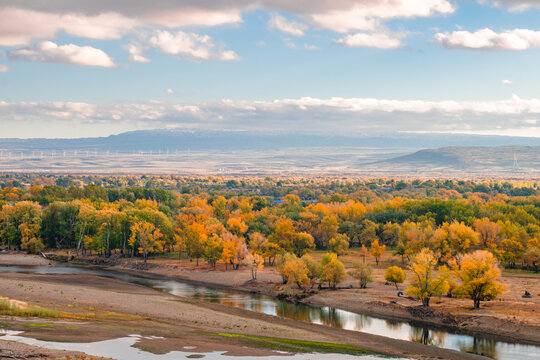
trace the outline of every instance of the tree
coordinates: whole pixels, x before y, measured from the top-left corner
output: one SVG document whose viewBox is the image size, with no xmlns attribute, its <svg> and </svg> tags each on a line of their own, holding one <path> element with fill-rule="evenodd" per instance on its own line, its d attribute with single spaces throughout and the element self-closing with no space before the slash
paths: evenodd
<svg viewBox="0 0 540 360">
<path fill-rule="evenodd" d="M 376 234 L 377 230 L 378 227 L 376 223 L 367 219 L 365 219 L 361 222 L 362 228 L 362 229 L 359 236 L 362 244 L 370 244 L 374 241 L 378 239 Z"/>
<path fill-rule="evenodd" d="M 321 222 L 318 226 L 317 231 L 317 245 L 321 248 L 328 248 L 330 240 L 336 237 L 339 226 L 338 223 L 338 217 L 332 214 L 324 217 Z"/>
<path fill-rule="evenodd" d="M 448 227 L 448 238 L 451 251 L 453 255 L 458 254 L 465 254 L 478 244 L 479 240 L 479 235 L 473 229 L 461 222 L 453 221 Z"/>
<path fill-rule="evenodd" d="M 404 259 L 406 255 L 407 257 L 408 252 L 408 248 L 401 240 L 396 246 L 394 250 L 393 255 L 397 255 L 401 256 L 402 265 L 403 264 L 405 263 Z"/>
<path fill-rule="evenodd" d="M 223 244 L 221 240 L 218 235 L 214 234 L 212 236 L 208 237 L 204 243 L 203 248 L 203 257 L 212 267 L 214 271 L 216 268 L 216 264 L 221 258 L 223 250 Z"/>
<path fill-rule="evenodd" d="M 400 241 L 400 228 L 399 224 L 388 222 L 384 224 L 382 228 L 383 230 L 381 234 L 381 239 L 384 244 L 390 246 L 396 246 Z"/>
<path fill-rule="evenodd" d="M 405 273 L 400 267 L 396 266 L 392 266 L 388 268 L 387 269 L 385 273 L 385 280 L 394 284 L 397 290 L 399 290 L 398 285 L 397 286 L 398 282 L 400 284 L 404 282 L 406 278 L 406 274 Z"/>
<path fill-rule="evenodd" d="M 246 258 L 246 263 L 250 266 L 251 270 L 252 280 L 256 280 L 257 278 L 257 272 L 258 270 L 263 268 L 264 266 L 264 260 L 259 254 L 255 253 L 249 253 Z"/>
<path fill-rule="evenodd" d="M 130 246 L 135 246 L 137 243 L 139 247 L 138 249 L 143 256 L 144 262 L 144 267 L 146 268 L 148 254 L 157 251 L 163 251 L 163 243 L 159 240 L 162 236 L 160 230 L 155 228 L 153 224 L 145 222 L 137 222 L 131 226 L 131 236 L 129 240 Z"/>
<path fill-rule="evenodd" d="M 227 224 L 229 228 L 232 233 L 238 236 L 241 236 L 248 230 L 248 226 L 239 218 L 230 218 L 227 222 Z"/>
<path fill-rule="evenodd" d="M 319 263 L 313 259 L 310 255 L 306 254 L 300 259 L 305 263 L 308 272 L 307 273 L 308 278 L 310 283 L 312 287 L 316 283 L 320 276 L 321 271 L 321 267 Z"/>
<path fill-rule="evenodd" d="M 238 242 L 233 240 L 234 239 L 228 239 L 223 242 L 223 248 L 221 258 L 221 262 L 225 263 L 226 269 L 227 271 L 228 264 L 233 262 L 236 253 L 238 248 Z"/>
<path fill-rule="evenodd" d="M 528 248 L 524 254 L 523 259 L 524 265 L 538 273 L 540 265 L 540 248 L 536 246 L 533 246 Z"/>
<path fill-rule="evenodd" d="M 309 250 L 315 247 L 313 238 L 310 234 L 303 232 L 298 232 L 295 228 L 292 220 L 285 218 L 281 218 L 276 223 L 276 227 L 273 234 L 269 236 L 269 241 L 278 245 L 287 252 L 291 252 L 298 256 L 301 256 Z"/>
<path fill-rule="evenodd" d="M 350 272 L 349 273 L 350 276 L 358 280 L 360 285 L 360 288 L 366 288 L 368 283 L 373 281 L 372 272 L 372 268 L 368 265 L 361 263 L 358 262 L 354 263 L 354 270 Z"/>
<path fill-rule="evenodd" d="M 321 262 L 321 268 L 322 268 L 320 277 L 322 281 L 328 281 L 330 289 L 336 289 L 337 285 L 345 279 L 346 275 L 344 266 L 342 262 L 338 260 L 337 255 L 333 253 L 327 253 L 323 258 Z"/>
<path fill-rule="evenodd" d="M 336 253 L 338 257 L 347 253 L 349 248 L 349 242 L 347 236 L 342 234 L 337 234 L 334 238 L 330 239 L 329 244 L 329 248 L 331 252 Z"/>
<path fill-rule="evenodd" d="M 374 258 L 375 258 L 376 264 L 378 266 L 380 258 L 384 252 L 386 248 L 386 245 L 379 245 L 379 243 L 378 239 L 375 239 L 371 245 L 370 251 Z"/>
<path fill-rule="evenodd" d="M 456 290 L 456 294 L 461 297 L 473 299 L 474 305 L 474 309 L 479 309 L 481 301 L 496 299 L 504 290 L 503 285 L 497 281 L 501 274 L 500 269 L 496 260 L 492 253 L 484 250 L 478 250 L 472 253 L 464 255 L 459 267 L 455 272 L 457 278 L 461 280 L 461 283 Z"/>
<path fill-rule="evenodd" d="M 436 274 L 437 266 L 437 259 L 435 255 L 431 250 L 425 248 L 413 258 L 409 268 L 412 273 L 412 285 L 405 291 L 410 295 L 420 299 L 425 307 L 429 306 L 429 304 L 431 297 L 441 295 L 449 291 L 449 284 L 447 280 L 450 276 L 448 269 L 444 266 L 438 267 L 438 275 Z"/>
<path fill-rule="evenodd" d="M 186 226 L 182 238 L 185 245 L 184 246 L 188 253 L 190 257 L 190 259 L 194 257 L 196 258 L 196 267 L 199 264 L 198 259 L 203 255 L 204 251 L 204 244 L 207 239 L 206 228 L 201 224 L 196 222 Z"/>
<path fill-rule="evenodd" d="M 370 256 L 370 253 L 366 246 L 363 244 L 360 251 L 360 255 L 361 255 L 363 259 L 363 263 L 365 264 L 366 258 Z"/>
<path fill-rule="evenodd" d="M 500 226 L 496 223 L 492 222 L 487 218 L 477 219 L 474 222 L 474 227 L 476 231 L 477 231 L 479 235 L 480 241 L 484 249 L 490 248 L 494 246 L 501 230 Z"/>
<path fill-rule="evenodd" d="M 20 248 L 32 253 L 36 253 L 42 250 L 44 246 L 40 237 L 39 236 L 41 221 L 41 207 L 36 203 L 28 201 L 23 201 L 16 204 L 14 209 L 15 215 L 18 219 L 18 227 L 20 235 Z"/>
<path fill-rule="evenodd" d="M 523 245 L 519 242 L 513 239 L 503 239 L 500 244 L 499 249 L 501 253 L 502 260 L 511 267 L 514 268 L 517 262 L 522 258 L 524 251 Z"/>
<path fill-rule="evenodd" d="M 298 258 L 293 254 L 289 253 L 282 257 L 280 267 L 280 271 L 285 282 L 291 284 L 296 284 L 300 290 L 303 286 L 309 283 L 308 270 L 306 264 L 302 260 Z"/>
</svg>

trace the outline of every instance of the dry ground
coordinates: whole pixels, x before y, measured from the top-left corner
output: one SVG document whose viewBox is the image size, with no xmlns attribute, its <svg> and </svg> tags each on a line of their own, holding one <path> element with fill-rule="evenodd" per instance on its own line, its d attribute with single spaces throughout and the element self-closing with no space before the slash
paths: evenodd
<svg viewBox="0 0 540 360">
<path fill-rule="evenodd" d="M 26 273 L 5 273 L 0 278 L 0 295 L 45 308 L 52 309 L 69 314 L 67 317 L 55 319 L 30 319 L 7 316 L 0 317 L 2 327 L 17 330 L 23 330 L 25 335 L 45 340 L 86 342 L 101 340 L 135 334 L 153 335 L 165 337 L 158 344 L 146 339 L 142 346 L 181 351 L 185 345 L 196 346 L 189 352 L 214 350 L 225 351 L 232 355 L 267 355 L 269 350 L 260 348 L 241 339 L 232 339 L 211 335 L 217 333 L 230 333 L 348 344 L 370 350 L 398 356 L 405 356 L 421 359 L 474 359 L 480 357 L 410 342 L 390 339 L 374 335 L 359 333 L 260 314 L 219 304 L 201 302 L 165 294 L 142 286 L 127 283 L 117 280 L 90 275 L 45 275 Z M 241 283 L 240 278 L 248 274 L 244 270 L 237 272 L 201 272 L 213 277 L 220 275 Z M 270 268 L 265 276 L 275 276 Z M 46 326 L 27 326 L 32 324 L 51 324 Z M 185 270 L 196 273 L 200 271 Z"/>
</svg>

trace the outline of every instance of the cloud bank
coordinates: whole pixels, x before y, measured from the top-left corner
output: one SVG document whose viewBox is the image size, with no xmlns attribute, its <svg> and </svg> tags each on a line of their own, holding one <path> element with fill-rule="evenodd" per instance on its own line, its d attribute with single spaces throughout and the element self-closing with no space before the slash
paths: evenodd
<svg viewBox="0 0 540 360">
<path fill-rule="evenodd" d="M 129 129 L 137 124 L 152 128 L 159 127 L 173 127 L 242 130 L 277 130 L 304 131 L 311 128 L 313 132 L 350 133 L 388 133 L 401 131 L 424 132 L 435 132 L 500 133 L 521 131 L 528 136 L 540 136 L 540 99 L 522 99 L 514 95 L 511 99 L 498 101 L 449 101 L 391 100 L 364 98 L 339 98 L 321 99 L 315 98 L 283 99 L 271 101 L 243 101 L 223 100 L 218 102 L 186 104 L 151 101 L 144 103 L 105 105 L 63 102 L 0 103 L 0 121 L 67 121 L 74 124 L 109 124 L 117 128 L 121 125 Z"/>
</svg>

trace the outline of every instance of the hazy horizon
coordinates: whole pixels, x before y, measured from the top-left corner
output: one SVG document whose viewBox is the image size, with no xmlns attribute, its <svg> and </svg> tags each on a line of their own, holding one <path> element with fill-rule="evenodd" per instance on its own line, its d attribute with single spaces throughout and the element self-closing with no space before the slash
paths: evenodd
<svg viewBox="0 0 540 360">
<path fill-rule="evenodd" d="M 0 6 L 0 117 L 3 138 L 75 138 L 104 136 L 142 129 L 194 129 L 244 131 L 316 132 L 326 134 L 380 134 L 423 133 L 482 134 L 540 138 L 540 100 L 537 89 L 540 78 L 538 59 L 540 54 L 539 3 L 531 0 L 448 0 L 291 1 L 264 0 L 154 1 L 49 1 L 45 2 L 5 0 Z"/>
</svg>

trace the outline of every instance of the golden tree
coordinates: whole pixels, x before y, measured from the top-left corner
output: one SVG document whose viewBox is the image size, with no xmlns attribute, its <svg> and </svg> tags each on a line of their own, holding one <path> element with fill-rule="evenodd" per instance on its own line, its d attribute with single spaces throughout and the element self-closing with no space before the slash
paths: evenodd
<svg viewBox="0 0 540 360">
<path fill-rule="evenodd" d="M 306 265 L 302 260 L 298 258 L 293 254 L 289 254 L 283 257 L 283 262 L 280 266 L 280 270 L 284 279 L 290 284 L 295 284 L 301 289 L 304 285 L 309 284 L 308 269 Z"/>
<path fill-rule="evenodd" d="M 320 276 L 321 271 L 321 267 L 319 263 L 313 259 L 310 255 L 306 254 L 300 259 L 304 262 L 308 271 L 308 273 L 307 274 L 312 288 L 319 278 Z"/>
<path fill-rule="evenodd" d="M 392 266 L 388 268 L 387 269 L 385 273 L 385 280 L 394 284 L 397 290 L 399 290 L 398 286 L 398 282 L 399 284 L 404 282 L 406 278 L 406 274 L 405 273 L 400 267 L 396 266 Z"/>
<path fill-rule="evenodd" d="M 428 307 L 431 297 L 441 295 L 447 292 L 449 288 L 448 278 L 451 277 L 447 267 L 443 266 L 437 268 L 437 259 L 435 255 L 431 250 L 424 248 L 413 258 L 409 268 L 412 273 L 412 285 L 405 291 L 410 295 L 418 298 L 422 301 L 422 305 Z"/>
<path fill-rule="evenodd" d="M 456 294 L 461 297 L 473 299 L 474 304 L 474 308 L 478 310 L 481 301 L 496 299 L 504 290 L 504 286 L 496 280 L 502 275 L 496 259 L 491 252 L 483 250 L 478 250 L 473 253 L 464 255 L 459 267 L 455 272 L 456 276 L 462 281 L 456 290 Z"/>
<path fill-rule="evenodd" d="M 148 254 L 157 251 L 163 251 L 163 242 L 159 241 L 162 236 L 160 230 L 155 228 L 153 224 L 140 221 L 142 222 L 137 222 L 131 226 L 131 236 L 129 240 L 130 246 L 138 245 L 138 251 L 143 255 L 144 263 L 144 267 L 146 268 Z"/>
<path fill-rule="evenodd" d="M 215 271 L 217 262 L 221 258 L 223 250 L 223 243 L 221 239 L 215 234 L 207 238 L 203 245 L 203 255 L 204 259 L 208 261 L 208 262 L 212 267 Z"/>
<path fill-rule="evenodd" d="M 349 242 L 347 236 L 342 234 L 337 234 L 336 236 L 331 239 L 330 238 L 329 245 L 330 251 L 336 253 L 338 257 L 339 256 L 342 255 L 347 254 L 349 247 Z"/>
<path fill-rule="evenodd" d="M 495 245 L 498 238 L 501 230 L 500 226 L 496 223 L 492 222 L 487 218 L 477 219 L 474 222 L 474 227 L 479 235 L 480 241 L 484 249 L 492 248 Z"/>
<path fill-rule="evenodd" d="M 371 245 L 370 251 L 374 258 L 375 258 L 376 264 L 377 266 L 379 263 L 380 257 L 382 256 L 386 248 L 386 245 L 379 245 L 379 243 L 378 239 L 375 239 Z"/>
<path fill-rule="evenodd" d="M 331 289 L 336 289 L 338 283 L 342 282 L 345 279 L 346 275 L 345 269 L 343 263 L 337 259 L 337 255 L 333 253 L 329 253 L 324 256 L 321 262 L 321 268 L 322 268 L 320 277 L 322 281 L 327 281 Z"/>
</svg>

